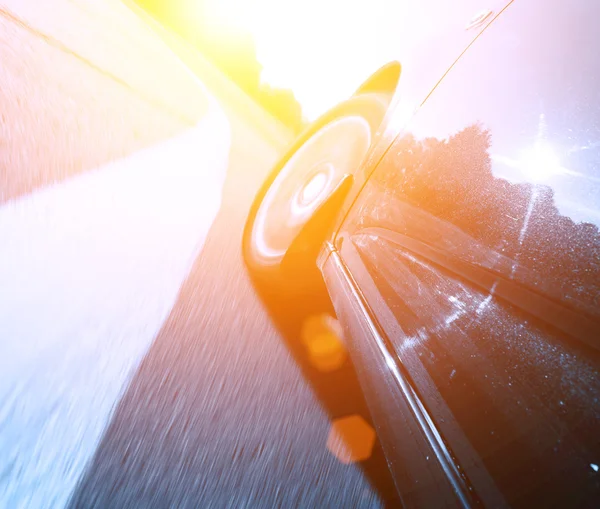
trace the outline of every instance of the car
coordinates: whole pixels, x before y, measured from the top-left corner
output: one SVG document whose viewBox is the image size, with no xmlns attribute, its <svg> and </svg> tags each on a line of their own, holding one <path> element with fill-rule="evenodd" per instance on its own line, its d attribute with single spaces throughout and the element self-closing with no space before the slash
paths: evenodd
<svg viewBox="0 0 600 509">
<path fill-rule="evenodd" d="M 256 197 L 245 227 L 242 251 L 251 279 L 265 298 L 313 301 L 327 297 L 342 327 L 343 338 L 356 369 L 402 504 L 409 507 L 599 507 L 600 501 L 600 111 L 599 4 L 591 0 L 505 1 L 472 15 L 459 5 L 442 38 L 409 64 L 389 63 L 368 79 L 355 94 L 312 124 L 278 163 Z"/>
</svg>

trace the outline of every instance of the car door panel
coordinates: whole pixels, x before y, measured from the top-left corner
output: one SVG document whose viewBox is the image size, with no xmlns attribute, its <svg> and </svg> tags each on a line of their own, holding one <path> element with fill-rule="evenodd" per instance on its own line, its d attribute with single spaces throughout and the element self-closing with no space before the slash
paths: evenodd
<svg viewBox="0 0 600 509">
<path fill-rule="evenodd" d="M 435 430 L 431 430 L 428 437 L 421 422 L 425 417 L 419 409 L 415 409 L 416 402 L 410 385 L 402 373 L 390 371 L 391 355 L 387 345 L 383 343 L 379 325 L 370 318 L 371 314 L 365 307 L 365 301 L 344 266 L 338 253 L 334 253 L 327 259 L 323 272 L 337 315 L 344 327 L 345 336 L 350 343 L 350 351 L 356 363 L 360 380 L 373 415 L 387 415 L 386 419 L 377 420 L 377 433 L 386 450 L 387 460 L 403 503 L 407 507 L 468 507 L 465 494 L 469 491 L 465 481 L 456 474 L 454 486 L 444 469 L 452 469 L 452 458 L 442 457 L 440 462 L 435 456 L 449 455 L 444 443 L 436 443 Z"/>
<path fill-rule="evenodd" d="M 600 450 L 596 424 L 600 417 L 600 289 L 600 265 L 598 139 L 600 128 L 596 82 L 600 69 L 594 50 L 598 5 L 582 0 L 571 3 L 514 2 L 487 30 L 448 73 L 386 153 L 351 210 L 334 246 L 364 300 L 370 319 L 379 324 L 388 349 L 387 354 L 404 373 L 469 486 L 484 505 L 587 507 L 600 499 L 600 480 L 596 475 Z M 393 398 L 389 384 L 375 380 L 390 377 L 382 352 L 377 371 L 363 370 L 380 391 L 379 398 Z M 357 324 L 348 330 L 359 363 L 364 352 L 374 352 Z M 397 414 L 375 409 L 381 421 L 401 422 Z M 345 304 L 338 301 L 335 308 L 345 317 Z M 571 33 L 569 42 L 554 35 Z"/>
<path fill-rule="evenodd" d="M 585 405 L 586 398 L 592 401 L 600 389 L 595 365 L 585 347 L 533 318 L 437 266 L 429 260 L 381 238 L 359 234 L 351 240 L 362 259 L 351 264 L 355 271 L 361 263 L 361 288 L 365 288 L 366 272 L 373 278 L 367 298 L 391 343 L 391 348 L 412 380 L 424 405 L 428 408 L 442 435 L 454 452 L 458 463 L 476 486 L 481 497 L 496 507 L 502 498 L 489 480 L 491 474 L 503 489 L 502 480 L 509 484 L 512 492 L 533 505 L 540 495 L 528 499 L 528 492 L 535 491 L 529 471 L 538 469 L 554 455 L 557 443 L 571 452 L 563 456 L 555 481 L 565 482 L 567 477 L 574 477 L 583 458 L 590 463 L 595 462 L 593 452 L 582 445 L 595 442 L 594 431 L 588 426 L 594 419 L 596 409 Z M 493 463 L 475 459 L 493 458 Z M 542 354 L 545 362 L 534 362 Z M 510 465 L 510 474 L 503 471 Z M 556 414 L 562 416 L 557 423 Z"/>
<path fill-rule="evenodd" d="M 440 79 L 461 54 L 512 0 L 492 0 L 485 2 L 478 0 L 470 0 L 458 3 L 448 3 L 433 1 L 407 4 L 401 19 L 394 18 L 397 28 L 398 35 L 393 48 L 386 48 L 394 59 L 394 63 L 401 66 L 400 78 L 393 90 L 389 90 L 385 106 L 387 110 L 375 135 L 370 149 L 363 162 L 354 174 L 355 184 L 350 191 L 339 217 L 338 228 L 373 171 L 416 108 L 427 98 Z M 473 19 L 480 19 L 480 23 L 473 23 Z"/>
</svg>

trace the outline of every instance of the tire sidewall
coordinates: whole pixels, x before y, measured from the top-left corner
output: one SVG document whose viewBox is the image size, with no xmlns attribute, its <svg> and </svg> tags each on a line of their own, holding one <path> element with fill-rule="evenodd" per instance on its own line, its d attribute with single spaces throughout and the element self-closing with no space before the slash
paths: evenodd
<svg viewBox="0 0 600 509">
<path fill-rule="evenodd" d="M 360 116 L 368 122 L 371 129 L 371 148 L 377 131 L 384 117 L 390 97 L 386 94 L 369 93 L 356 96 L 334 107 L 314 122 L 294 141 L 290 147 L 274 166 L 260 188 L 254 199 L 244 228 L 242 242 L 242 250 L 243 258 L 254 284 L 280 291 L 299 293 L 309 292 L 315 286 L 321 286 L 320 275 L 315 262 L 314 271 L 308 259 L 300 277 L 294 277 L 288 273 L 284 274 L 279 264 L 268 265 L 260 263 L 254 253 L 252 235 L 255 219 L 264 198 L 275 179 L 293 155 L 317 132 L 330 123 L 345 116 Z"/>
</svg>

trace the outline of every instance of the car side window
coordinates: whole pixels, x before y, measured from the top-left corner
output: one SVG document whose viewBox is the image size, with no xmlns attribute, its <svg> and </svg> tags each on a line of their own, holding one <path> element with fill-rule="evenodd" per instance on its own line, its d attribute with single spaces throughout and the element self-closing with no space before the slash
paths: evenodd
<svg viewBox="0 0 600 509">
<path fill-rule="evenodd" d="M 346 224 L 378 295 L 365 294 L 440 431 L 477 490 L 489 477 L 507 503 L 518 507 L 584 505 L 600 497 L 600 439 L 597 432 L 600 413 L 600 114 L 599 3 L 585 0 L 513 3 L 452 68 L 417 114 L 408 129 L 394 142 L 361 194 Z"/>
</svg>

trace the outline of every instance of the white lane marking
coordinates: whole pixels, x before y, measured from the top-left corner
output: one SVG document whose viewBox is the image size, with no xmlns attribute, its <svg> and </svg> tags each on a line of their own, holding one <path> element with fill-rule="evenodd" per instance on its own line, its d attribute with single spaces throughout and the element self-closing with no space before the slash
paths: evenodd
<svg viewBox="0 0 600 509">
<path fill-rule="evenodd" d="M 223 113 L 214 105 L 198 126 L 175 138 L 55 186 L 40 191 L 0 207 L 0 452 L 0 507 L 39 508 L 64 506 L 96 447 L 118 401 L 133 373 L 174 304 L 178 291 L 206 237 L 220 205 L 230 146 L 229 124 Z"/>
</svg>

